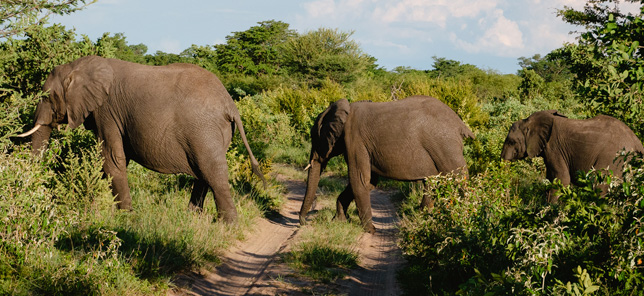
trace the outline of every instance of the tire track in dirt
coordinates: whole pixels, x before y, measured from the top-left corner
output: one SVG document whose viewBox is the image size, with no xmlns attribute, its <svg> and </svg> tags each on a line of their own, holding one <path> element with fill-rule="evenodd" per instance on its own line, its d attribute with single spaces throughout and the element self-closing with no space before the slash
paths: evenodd
<svg viewBox="0 0 644 296">
<path fill-rule="evenodd" d="M 394 206 L 391 202 L 389 196 L 393 193 L 377 189 L 371 191 L 371 202 L 372 206 L 373 222 L 377 232 L 373 234 L 364 233 L 360 239 L 359 269 L 353 271 L 348 280 L 348 295 L 363 295 L 367 296 L 380 295 L 400 295 L 401 292 L 396 280 L 396 273 L 403 265 L 402 253 L 397 244 L 398 224 L 399 220 Z"/>
<path fill-rule="evenodd" d="M 306 186 L 304 182 L 287 179 L 280 175 L 277 179 L 288 187 L 287 202 L 281 211 L 280 216 L 273 219 L 259 219 L 256 227 L 256 231 L 249 235 L 247 240 L 239 242 L 228 250 L 221 256 L 222 264 L 210 271 L 204 270 L 183 275 L 176 279 L 174 283 L 183 288 L 177 289 L 168 295 L 290 295 L 325 294 L 329 292 L 340 295 L 401 295 L 396 282 L 396 272 L 402 265 L 403 261 L 396 243 L 397 225 L 398 219 L 394 207 L 389 200 L 387 192 L 377 189 L 371 192 L 374 225 L 377 230 L 375 234 L 363 234 L 359 240 L 359 268 L 355 270 L 346 278 L 336 283 L 328 284 L 314 283 L 309 280 L 293 276 L 294 272 L 280 260 L 280 254 L 288 251 L 298 232 L 299 226 L 299 211 Z"/>
<path fill-rule="evenodd" d="M 264 273 L 270 264 L 278 258 L 279 254 L 288 244 L 299 228 L 299 220 L 298 215 L 304 192 L 301 185 L 294 181 L 286 180 L 280 176 L 278 180 L 284 183 L 288 188 L 287 201 L 279 216 L 271 220 L 267 219 L 259 219 L 254 232 L 249 235 L 247 240 L 239 242 L 224 253 L 221 257 L 222 263 L 212 271 L 191 272 L 176 279 L 175 283 L 179 286 L 188 287 L 173 295 L 247 295 Z"/>
</svg>

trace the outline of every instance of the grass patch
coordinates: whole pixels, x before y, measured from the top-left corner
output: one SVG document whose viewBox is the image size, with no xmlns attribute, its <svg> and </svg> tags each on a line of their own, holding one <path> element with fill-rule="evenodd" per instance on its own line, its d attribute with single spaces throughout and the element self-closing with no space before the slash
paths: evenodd
<svg viewBox="0 0 644 296">
<path fill-rule="evenodd" d="M 314 242 L 300 244 L 295 250 L 286 255 L 285 261 L 289 262 L 290 266 L 302 271 L 304 275 L 323 282 L 331 282 L 343 277 L 347 274 L 347 270 L 352 269 L 357 267 L 357 259 L 358 255 L 353 251 L 341 248 L 333 247 L 326 243 Z"/>
<path fill-rule="evenodd" d="M 163 294 L 171 285 L 171 279 L 178 272 L 199 267 L 218 260 L 218 255 L 231 244 L 240 239 L 263 213 L 261 205 L 251 197 L 258 184 L 242 185 L 246 179 L 246 169 L 234 159 L 228 161 L 237 185 L 231 192 L 240 218 L 236 226 L 217 221 L 217 213 L 211 192 L 202 212 L 190 211 L 188 207 L 193 178 L 183 175 L 164 175 L 146 169 L 135 163 L 128 165 L 128 176 L 133 202 L 133 211 L 119 211 L 115 209 L 108 180 L 102 178 L 102 161 L 100 157 L 100 146 L 95 142 L 88 147 L 80 142 L 88 141 L 81 131 L 75 131 L 61 139 L 54 137 L 48 151 L 40 158 L 33 157 L 25 145 L 11 147 L 12 152 L 0 155 L 0 207 L 8 211 L 0 211 L 0 295 L 148 295 Z M 278 186 L 271 186 L 260 193 L 271 198 L 277 196 Z"/>
<path fill-rule="evenodd" d="M 284 257 L 284 261 L 302 274 L 318 281 L 326 283 L 335 281 L 344 277 L 352 269 L 357 267 L 358 259 L 357 243 L 362 231 L 354 204 L 349 209 L 351 223 L 332 221 L 335 214 L 335 202 L 338 195 L 346 187 L 346 179 L 336 177 L 332 174 L 326 173 L 326 177 L 322 178 L 320 184 L 320 193 L 317 200 L 317 210 L 309 214 L 309 224 L 300 229 L 299 239 Z"/>
</svg>

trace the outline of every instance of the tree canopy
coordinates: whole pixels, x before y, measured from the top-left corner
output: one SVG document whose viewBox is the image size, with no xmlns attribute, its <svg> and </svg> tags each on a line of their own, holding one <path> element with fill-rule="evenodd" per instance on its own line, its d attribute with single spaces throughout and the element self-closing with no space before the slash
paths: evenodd
<svg viewBox="0 0 644 296">
<path fill-rule="evenodd" d="M 34 26 L 43 24 L 52 13 L 61 15 L 65 14 L 69 14 L 97 1 L 98 0 L 5 0 L 0 3 L 0 38 L 4 38 L 16 35 L 21 35 Z"/>
<path fill-rule="evenodd" d="M 640 13 L 636 15 L 626 14 L 620 11 L 615 0 L 589 0 L 583 10 L 575 10 L 569 7 L 559 11 L 563 19 L 569 23 L 584 26 L 587 31 L 582 33 L 578 44 L 571 44 L 555 52 L 565 58 L 570 65 L 571 71 L 574 75 L 575 87 L 578 93 L 592 112 L 611 115 L 625 122 L 640 136 L 644 135 L 644 105 L 642 104 L 644 89 L 643 81 L 644 77 L 644 47 L 640 45 L 644 38 L 644 6 L 640 6 Z M 644 1 L 627 0 L 631 2 L 644 4 Z"/>
</svg>

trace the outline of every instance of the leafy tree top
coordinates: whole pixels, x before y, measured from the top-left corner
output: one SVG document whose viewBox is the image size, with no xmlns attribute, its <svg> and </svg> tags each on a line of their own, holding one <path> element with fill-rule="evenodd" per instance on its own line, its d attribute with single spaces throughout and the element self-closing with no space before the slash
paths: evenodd
<svg viewBox="0 0 644 296">
<path fill-rule="evenodd" d="M 260 74 L 273 74 L 279 70 L 280 62 L 280 56 L 276 47 L 292 37 L 296 35 L 295 31 L 289 29 L 289 24 L 279 21 L 271 20 L 259 22 L 259 26 L 254 26 L 245 31 L 235 32 L 231 35 L 226 37 L 227 43 L 215 45 L 217 64 L 218 68 L 223 72 L 255 75 Z"/>
<path fill-rule="evenodd" d="M 22 35 L 28 29 L 34 26 L 43 24 L 51 14 L 56 14 L 60 15 L 69 14 L 97 1 L 98 0 L 4 0 L 0 2 L 0 38 L 5 38 L 17 35 Z"/>
</svg>

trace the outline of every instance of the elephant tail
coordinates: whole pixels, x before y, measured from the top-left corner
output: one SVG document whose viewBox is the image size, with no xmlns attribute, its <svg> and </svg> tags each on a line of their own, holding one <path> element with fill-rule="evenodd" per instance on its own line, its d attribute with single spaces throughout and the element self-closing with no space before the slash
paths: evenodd
<svg viewBox="0 0 644 296">
<path fill-rule="evenodd" d="M 464 139 L 468 138 L 473 139 L 475 139 L 475 135 L 473 133 L 467 126 L 463 125 L 462 129 L 461 130 L 461 135 L 463 138 Z"/>
<path fill-rule="evenodd" d="M 239 130 L 242 140 L 251 160 L 251 164 L 253 172 L 262 180 L 264 188 L 268 187 L 267 186 L 267 182 L 259 166 L 259 163 L 254 156 L 248 142 L 240 116 L 237 112 L 233 117 L 234 122 L 237 126 Z"/>
</svg>

